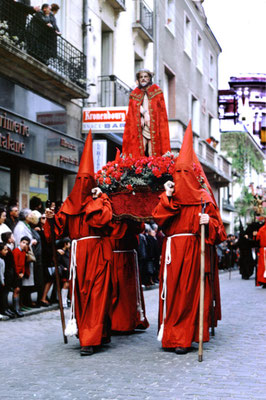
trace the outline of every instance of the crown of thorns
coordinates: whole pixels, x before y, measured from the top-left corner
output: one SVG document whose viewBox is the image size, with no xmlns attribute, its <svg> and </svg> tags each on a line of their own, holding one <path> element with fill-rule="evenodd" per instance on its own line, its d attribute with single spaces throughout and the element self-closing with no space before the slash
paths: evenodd
<svg viewBox="0 0 266 400">
<path fill-rule="evenodd" d="M 139 75 L 142 73 L 146 72 L 150 77 L 151 79 L 154 75 L 154 73 L 147 69 L 141 69 L 136 73 L 136 77 L 137 81 L 139 79 Z"/>
</svg>

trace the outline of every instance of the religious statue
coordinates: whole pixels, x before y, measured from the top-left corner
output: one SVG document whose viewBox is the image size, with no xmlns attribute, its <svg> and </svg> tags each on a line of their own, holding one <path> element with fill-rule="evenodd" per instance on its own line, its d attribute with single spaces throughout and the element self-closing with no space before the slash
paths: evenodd
<svg viewBox="0 0 266 400">
<path fill-rule="evenodd" d="M 160 87 L 152 82 L 153 73 L 145 68 L 137 72 L 136 77 L 138 85 L 130 94 L 129 104 L 124 133 L 123 138 L 123 145 L 122 150 L 123 154 L 136 158 L 140 158 L 144 156 L 161 156 L 170 150 L 170 145 L 168 121 L 166 108 L 163 93 Z"/>
</svg>

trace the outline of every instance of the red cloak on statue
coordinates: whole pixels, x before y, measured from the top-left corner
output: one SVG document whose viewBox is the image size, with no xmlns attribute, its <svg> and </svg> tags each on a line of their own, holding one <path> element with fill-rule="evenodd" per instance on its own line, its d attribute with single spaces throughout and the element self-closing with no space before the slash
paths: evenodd
<svg viewBox="0 0 266 400">
<path fill-rule="evenodd" d="M 193 167 L 195 160 L 193 148 L 193 135 L 190 123 L 185 134 L 181 150 L 176 162 L 174 178 L 175 184 L 175 191 L 173 196 L 168 198 L 164 192 L 160 197 L 160 201 L 153 213 L 153 218 L 161 227 L 166 236 L 164 240 L 160 273 L 159 327 L 162 337 L 162 347 L 168 348 L 182 347 L 186 348 L 190 347 L 193 341 L 198 341 L 199 322 L 200 272 L 200 235 L 199 214 L 201 210 L 201 201 L 206 202 L 206 212 L 210 218 L 206 231 L 205 274 L 204 321 L 203 341 L 208 341 L 211 322 L 212 291 L 211 286 L 211 246 L 217 244 L 222 240 L 223 232 L 219 216 L 219 211 L 211 194 L 201 185 Z M 214 256 L 213 263 L 214 269 L 213 273 L 214 287 L 214 320 L 215 326 L 221 317 L 220 296 L 217 260 Z M 208 188 L 210 183 L 205 182 Z"/>
<path fill-rule="evenodd" d="M 109 199 L 106 194 L 102 194 L 96 200 L 92 199 L 91 190 L 95 186 L 94 177 L 91 133 L 89 133 L 84 148 L 75 184 L 72 191 L 61 207 L 59 211 L 55 216 L 54 227 L 56 239 L 62 237 L 69 236 L 72 241 L 77 239 L 76 260 L 75 305 L 75 313 L 77 322 L 79 339 L 81 346 L 94 346 L 99 345 L 104 341 L 109 340 L 110 334 L 110 327 L 108 321 L 108 314 L 111 299 L 110 292 L 111 287 L 110 272 L 110 263 L 112 259 L 112 250 L 109 237 L 110 233 L 110 229 L 108 226 L 112 218 L 112 211 Z M 51 237 L 50 225 L 47 221 L 44 227 L 45 236 L 49 241 Z"/>
<path fill-rule="evenodd" d="M 149 103 L 150 125 L 151 142 L 152 156 L 160 156 L 164 154 L 168 151 L 170 151 L 170 145 L 168 121 L 166 108 L 163 93 L 160 87 L 155 84 L 153 84 L 147 88 L 143 89 L 138 88 L 138 87 L 131 92 L 123 139 L 122 153 L 133 158 L 140 158 L 145 156 L 143 142 L 141 123 L 140 107 L 143 101 L 145 91 L 146 91 Z"/>
</svg>

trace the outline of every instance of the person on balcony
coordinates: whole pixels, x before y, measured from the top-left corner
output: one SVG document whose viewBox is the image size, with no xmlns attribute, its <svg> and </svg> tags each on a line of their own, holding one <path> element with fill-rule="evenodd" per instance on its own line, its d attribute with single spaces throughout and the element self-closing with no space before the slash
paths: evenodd
<svg viewBox="0 0 266 400">
<path fill-rule="evenodd" d="M 55 30 L 53 26 L 53 20 L 51 16 L 51 8 L 48 3 L 44 3 L 41 8 L 41 11 L 35 13 L 28 26 L 27 45 L 28 49 L 28 53 L 40 61 L 48 65 L 49 63 L 49 59 L 54 56 L 54 45 Z"/>
<path fill-rule="evenodd" d="M 144 156 L 161 156 L 170 150 L 170 145 L 168 121 L 166 108 L 163 93 L 160 87 L 152 82 L 153 73 L 146 69 L 140 69 L 136 75 L 138 87 L 132 91 L 130 95 L 129 104 L 124 133 L 122 150 L 123 154 L 136 158 L 140 158 Z"/>
</svg>

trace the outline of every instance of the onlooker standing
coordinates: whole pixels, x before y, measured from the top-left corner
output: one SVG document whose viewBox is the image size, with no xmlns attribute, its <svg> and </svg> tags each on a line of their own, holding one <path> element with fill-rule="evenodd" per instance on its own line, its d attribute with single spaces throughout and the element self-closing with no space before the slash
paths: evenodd
<svg viewBox="0 0 266 400">
<path fill-rule="evenodd" d="M 69 270 L 70 254 L 69 252 L 71 244 L 71 240 L 68 238 L 64 238 L 58 243 L 60 244 L 60 248 L 58 248 L 57 253 L 57 257 L 58 265 L 62 283 L 62 287 L 61 291 L 63 307 L 67 309 L 67 302 L 69 287 Z"/>
<path fill-rule="evenodd" d="M 40 234 L 40 227 L 38 226 L 41 215 L 40 211 L 35 210 L 30 213 L 30 224 L 32 233 L 32 237 L 36 240 L 36 243 L 32 245 L 32 250 L 35 256 L 35 260 L 33 264 L 34 268 L 34 291 L 37 291 L 37 306 L 40 306 L 41 299 L 43 291 L 44 285 L 44 280 L 42 262 L 42 244 Z M 34 302 L 32 305 L 35 306 Z"/>
<path fill-rule="evenodd" d="M 3 244 L 7 246 L 8 251 L 5 257 L 5 272 L 4 276 L 5 280 L 5 293 L 4 300 L 5 310 L 4 314 L 11 318 L 15 318 L 15 313 L 13 313 L 9 307 L 8 300 L 8 296 L 9 292 L 13 290 L 17 285 L 17 282 L 15 268 L 14 259 L 12 251 L 14 247 L 14 238 L 12 233 L 11 232 L 7 232 L 2 234 L 2 238 Z"/>
<path fill-rule="evenodd" d="M 20 292 L 22 285 L 22 280 L 25 275 L 26 271 L 26 255 L 27 249 L 31 241 L 29 237 L 25 236 L 24 236 L 20 238 L 19 246 L 13 250 L 13 252 L 15 267 L 17 278 L 17 285 L 14 289 L 13 302 L 15 312 L 18 317 L 22 317 L 25 315 L 21 312 L 20 305 Z"/>
<path fill-rule="evenodd" d="M 11 229 L 7 226 L 5 222 L 6 220 L 6 210 L 4 208 L 0 208 L 0 242 L 2 242 L 1 235 L 6 232 L 11 232 Z"/>
<path fill-rule="evenodd" d="M 20 211 L 19 216 L 19 221 L 16 226 L 14 230 L 14 235 L 16 246 L 18 246 L 22 237 L 26 236 L 30 239 L 29 250 L 33 251 L 31 247 L 37 244 L 37 240 L 33 236 L 30 224 L 32 221 L 31 216 L 32 210 L 25 208 Z M 23 277 L 22 286 L 23 286 L 22 295 L 24 305 L 31 306 L 31 299 L 30 292 L 32 291 L 34 284 L 34 261 L 30 260 L 30 256 L 28 256 L 28 266 L 29 274 Z"/>
<path fill-rule="evenodd" d="M 3 314 L 5 314 L 6 307 L 5 300 L 6 295 L 5 284 L 5 262 L 4 260 L 7 253 L 8 252 L 7 245 L 3 243 L 0 243 L 0 312 L 1 312 L 0 316 L 2 317 L 2 313 Z"/>
<path fill-rule="evenodd" d="M 61 35 L 60 29 L 58 28 L 56 19 L 55 15 L 56 15 L 60 8 L 58 4 L 54 3 L 51 4 L 51 9 L 50 18 L 52 25 L 56 33 L 56 34 Z"/>
<path fill-rule="evenodd" d="M 19 210 L 17 206 L 18 205 L 12 205 L 8 207 L 8 211 L 6 220 L 6 224 L 11 230 L 13 232 L 16 225 L 18 221 Z"/>
</svg>

